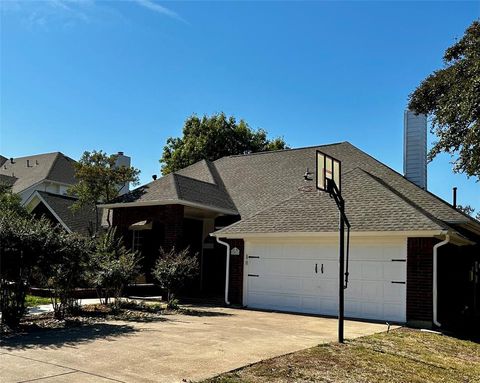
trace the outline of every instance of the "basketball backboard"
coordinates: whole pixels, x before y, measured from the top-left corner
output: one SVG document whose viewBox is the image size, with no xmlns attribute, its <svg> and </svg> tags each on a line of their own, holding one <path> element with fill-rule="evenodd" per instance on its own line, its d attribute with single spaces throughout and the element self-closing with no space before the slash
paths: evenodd
<svg viewBox="0 0 480 383">
<path fill-rule="evenodd" d="M 316 152 L 316 189 L 323 191 L 327 191 L 327 180 L 330 179 L 334 181 L 340 193 L 341 191 L 341 162 L 338 160 L 318 150 Z"/>
</svg>

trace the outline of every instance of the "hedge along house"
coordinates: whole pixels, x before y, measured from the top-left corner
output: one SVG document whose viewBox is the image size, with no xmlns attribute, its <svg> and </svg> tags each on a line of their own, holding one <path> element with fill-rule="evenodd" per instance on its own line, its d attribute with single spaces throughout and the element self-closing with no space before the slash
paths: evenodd
<svg viewBox="0 0 480 383">
<path fill-rule="evenodd" d="M 480 254 L 480 223 L 456 210 L 452 206 L 347 142 L 330 145 L 225 157 L 213 162 L 202 161 L 139 188 L 106 207 L 113 209 L 113 222 L 135 248 L 143 252 L 147 272 L 157 255 L 159 246 L 190 246 L 198 254 L 201 265 L 201 277 L 196 287 L 200 292 L 221 295 L 226 288 L 226 302 L 254 308 L 326 315 L 337 315 L 338 283 L 338 213 L 334 201 L 326 195 L 317 192 L 303 176 L 306 169 L 315 169 L 315 153 L 318 149 L 342 161 L 342 189 L 348 216 L 352 225 L 350 259 L 350 282 L 346 294 L 346 316 L 381 321 L 406 322 L 423 326 L 450 325 L 477 320 L 480 316 L 479 294 Z"/>
</svg>

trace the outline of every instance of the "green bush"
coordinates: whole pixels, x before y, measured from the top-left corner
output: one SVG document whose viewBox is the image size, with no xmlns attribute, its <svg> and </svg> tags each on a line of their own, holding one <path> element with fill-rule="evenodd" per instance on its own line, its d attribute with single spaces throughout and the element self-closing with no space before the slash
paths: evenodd
<svg viewBox="0 0 480 383">
<path fill-rule="evenodd" d="M 2 314 L 2 323 L 15 328 L 25 312 L 25 299 L 33 272 L 39 263 L 40 255 L 48 255 L 56 251 L 56 234 L 54 229 L 46 219 L 35 220 L 17 207 L 13 208 L 6 208 L 2 205 L 0 212 L 0 307 Z"/>
<path fill-rule="evenodd" d="M 160 287 L 167 290 L 167 299 L 169 303 L 169 306 L 178 306 L 178 302 L 174 303 L 174 295 L 184 286 L 186 282 L 197 276 L 199 272 L 199 265 L 196 256 L 190 254 L 189 248 L 186 248 L 178 253 L 174 248 L 167 252 L 162 247 L 160 250 L 160 256 L 155 265 L 152 271 L 153 276 L 158 282 Z"/>
<path fill-rule="evenodd" d="M 141 257 L 137 252 L 131 251 L 124 246 L 122 238 L 116 235 L 116 228 L 111 228 L 100 236 L 96 243 L 95 248 L 91 256 L 90 265 L 90 280 L 96 288 L 99 298 L 103 304 L 108 304 L 111 297 L 117 306 L 125 286 L 134 281 L 139 274 Z"/>
<path fill-rule="evenodd" d="M 62 320 L 67 312 L 72 313 L 79 307 L 78 301 L 74 296 L 74 292 L 75 288 L 86 284 L 89 256 L 91 252 L 91 240 L 74 233 L 67 233 L 62 230 L 56 233 L 56 246 L 49 253 L 45 253 L 41 256 L 37 267 L 39 272 L 39 278 L 43 283 L 43 285 L 51 290 L 51 299 L 54 311 L 55 317 Z"/>
</svg>

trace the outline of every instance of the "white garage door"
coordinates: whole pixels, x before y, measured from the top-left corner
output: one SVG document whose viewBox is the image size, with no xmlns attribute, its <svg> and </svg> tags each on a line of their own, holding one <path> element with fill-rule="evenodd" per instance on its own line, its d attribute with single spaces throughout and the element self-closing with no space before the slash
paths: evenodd
<svg viewBox="0 0 480 383">
<path fill-rule="evenodd" d="M 245 271 L 246 284 L 245 303 L 248 307 L 329 315 L 338 315 L 338 245 L 334 243 L 318 244 L 268 244 L 247 242 Z M 346 317 L 402 322 L 406 322 L 406 241 L 393 241 L 393 243 L 352 243 L 349 269 L 350 273 L 349 284 L 345 292 L 345 313 Z"/>
</svg>

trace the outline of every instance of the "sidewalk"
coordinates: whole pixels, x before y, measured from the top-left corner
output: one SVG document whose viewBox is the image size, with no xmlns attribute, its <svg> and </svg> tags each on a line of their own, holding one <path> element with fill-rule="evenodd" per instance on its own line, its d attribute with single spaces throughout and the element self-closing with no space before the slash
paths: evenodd
<svg viewBox="0 0 480 383">
<path fill-rule="evenodd" d="M 32 314 L 33 315 L 45 313 L 54 311 L 53 310 L 53 308 L 52 304 L 48 304 L 44 305 L 41 305 L 33 307 L 28 308 L 28 314 Z M 94 298 L 92 299 L 83 299 L 79 300 L 79 301 L 81 305 L 98 304 L 101 302 L 98 298 Z"/>
</svg>

